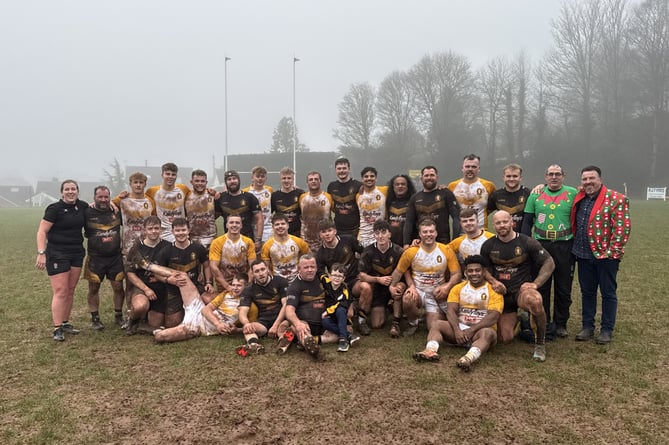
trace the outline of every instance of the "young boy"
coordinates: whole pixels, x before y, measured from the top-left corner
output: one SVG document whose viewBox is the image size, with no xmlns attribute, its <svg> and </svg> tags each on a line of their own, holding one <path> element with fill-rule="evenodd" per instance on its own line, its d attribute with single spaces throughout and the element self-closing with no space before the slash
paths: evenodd
<svg viewBox="0 0 669 445">
<path fill-rule="evenodd" d="M 338 349 L 339 352 L 345 352 L 349 350 L 349 346 L 359 340 L 359 337 L 349 334 L 347 327 L 347 314 L 350 303 L 350 297 L 348 289 L 344 281 L 346 277 L 346 267 L 340 263 L 335 263 L 331 268 L 329 276 L 322 275 L 321 280 L 325 293 L 325 301 L 326 309 L 322 315 L 322 319 L 323 328 L 334 333 L 339 336 Z"/>
</svg>

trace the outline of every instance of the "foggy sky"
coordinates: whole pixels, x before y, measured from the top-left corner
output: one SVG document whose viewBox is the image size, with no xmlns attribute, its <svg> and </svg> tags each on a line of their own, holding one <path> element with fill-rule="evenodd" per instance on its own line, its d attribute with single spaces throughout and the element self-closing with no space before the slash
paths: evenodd
<svg viewBox="0 0 669 445">
<path fill-rule="evenodd" d="M 159 165 L 166 161 L 211 171 L 213 155 L 217 166 L 222 165 L 225 144 L 224 56 L 232 58 L 228 63 L 228 144 L 230 154 L 264 152 L 271 146 L 273 129 L 283 116 L 293 116 L 293 56 L 301 59 L 296 65 L 296 120 L 301 141 L 315 151 L 335 150 L 339 142 L 331 136 L 337 120 L 337 105 L 352 83 L 368 81 L 375 86 L 394 69 L 408 69 L 427 53 L 452 50 L 468 57 L 476 68 L 497 55 L 513 57 L 522 49 L 537 61 L 551 45 L 550 19 L 557 16 L 561 2 L 554 0 L 387 1 L 383 0 L 255 1 L 102 0 L 39 1 L 23 0 L 0 2 L 0 141 L 3 155 L 0 176 L 22 177 L 30 181 L 54 177 L 96 181 L 115 157 L 124 165 Z"/>
</svg>

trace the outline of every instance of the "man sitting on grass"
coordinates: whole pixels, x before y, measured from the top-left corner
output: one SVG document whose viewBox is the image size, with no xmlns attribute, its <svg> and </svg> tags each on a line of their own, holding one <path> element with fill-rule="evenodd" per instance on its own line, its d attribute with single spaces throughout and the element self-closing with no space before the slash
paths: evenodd
<svg viewBox="0 0 669 445">
<path fill-rule="evenodd" d="M 425 349 L 414 354 L 414 359 L 418 361 L 438 361 L 440 357 L 438 353 L 439 343 L 445 340 L 450 343 L 469 348 L 466 354 L 461 357 L 456 363 L 459 368 L 466 372 L 470 370 L 472 364 L 478 360 L 485 351 L 496 344 L 497 339 L 496 328 L 496 323 L 503 309 L 503 296 L 493 290 L 491 285 L 484 279 L 484 259 L 479 255 L 469 255 L 464 262 L 466 281 L 458 284 L 450 291 L 447 302 L 447 321 L 439 320 L 434 322 L 428 334 L 428 341 Z"/>
</svg>

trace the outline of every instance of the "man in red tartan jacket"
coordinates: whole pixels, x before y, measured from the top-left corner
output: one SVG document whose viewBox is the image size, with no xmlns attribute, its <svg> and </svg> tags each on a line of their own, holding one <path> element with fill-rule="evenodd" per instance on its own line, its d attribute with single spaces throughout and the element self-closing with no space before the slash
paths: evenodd
<svg viewBox="0 0 669 445">
<path fill-rule="evenodd" d="M 615 324 L 617 309 L 617 273 L 631 229 L 628 198 L 624 195 L 608 188 L 602 184 L 600 167 L 592 165 L 581 169 L 581 181 L 582 189 L 575 198 L 571 213 L 571 223 L 574 236 L 573 252 L 578 261 L 578 274 L 582 297 L 582 329 L 576 336 L 576 341 L 587 341 L 594 337 L 598 286 L 602 296 L 601 330 L 595 341 L 600 344 L 610 344 Z"/>
</svg>

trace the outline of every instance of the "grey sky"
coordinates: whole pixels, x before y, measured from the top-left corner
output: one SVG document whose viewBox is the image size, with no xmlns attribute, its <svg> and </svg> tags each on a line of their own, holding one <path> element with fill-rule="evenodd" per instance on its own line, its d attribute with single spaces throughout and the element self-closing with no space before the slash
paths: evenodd
<svg viewBox="0 0 669 445">
<path fill-rule="evenodd" d="M 121 163 L 158 165 L 168 161 L 211 170 L 213 156 L 222 165 L 224 149 L 224 55 L 228 56 L 229 153 L 263 152 L 269 148 L 274 127 L 283 116 L 292 116 L 292 82 L 293 54 L 302 60 L 296 64 L 297 122 L 301 140 L 314 150 L 333 150 L 338 145 L 331 132 L 336 125 L 337 105 L 352 83 L 367 81 L 376 86 L 390 71 L 409 68 L 427 53 L 451 49 L 470 58 L 475 67 L 498 55 L 513 56 L 523 49 L 535 60 L 543 55 L 551 43 L 549 20 L 558 15 L 559 0 L 495 0 L 387 1 L 377 0 L 277 1 L 77 0 L 61 1 L 0 1 L 0 142 L 4 157 L 0 175 L 26 178 L 72 177 L 84 180 L 101 178 L 103 169 L 116 157 Z"/>
</svg>

